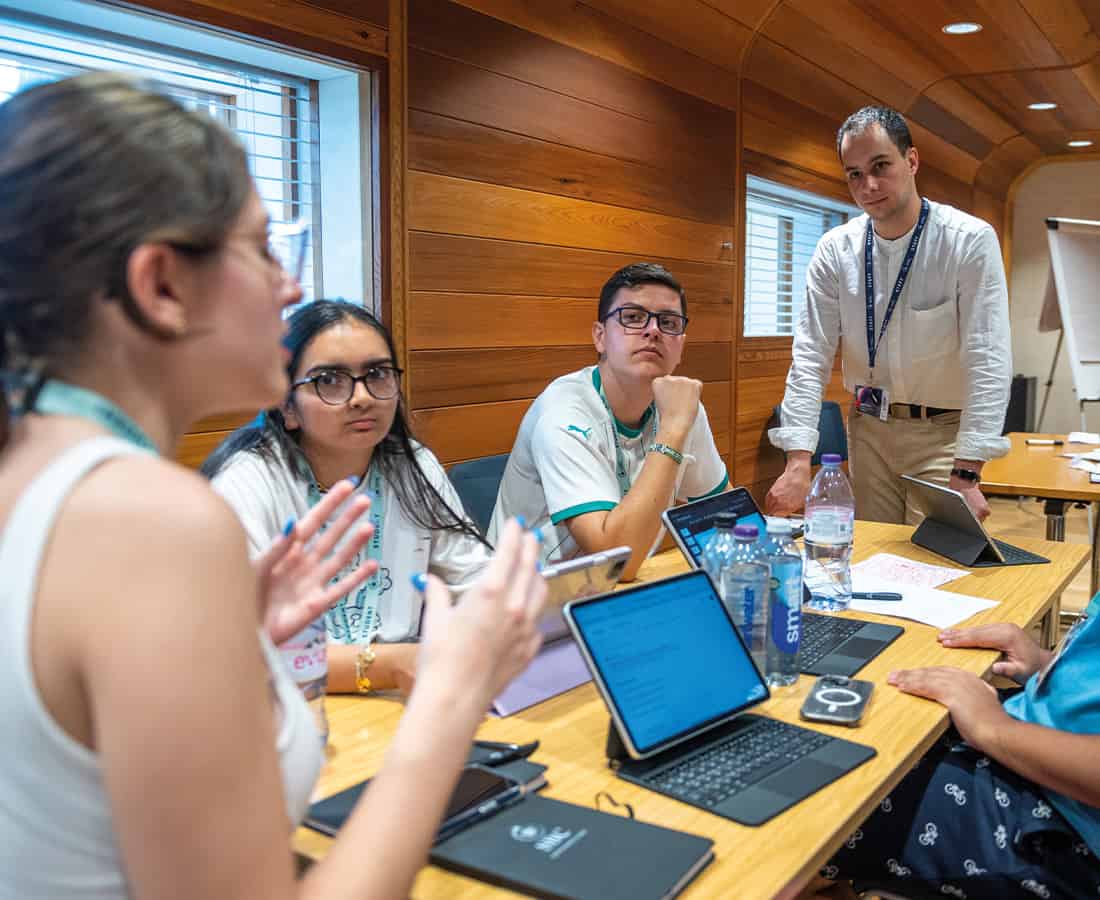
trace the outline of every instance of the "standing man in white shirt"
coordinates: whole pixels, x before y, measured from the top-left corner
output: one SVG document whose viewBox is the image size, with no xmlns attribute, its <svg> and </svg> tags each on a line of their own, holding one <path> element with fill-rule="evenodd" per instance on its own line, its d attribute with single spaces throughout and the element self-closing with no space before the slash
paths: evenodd
<svg viewBox="0 0 1100 900">
<path fill-rule="evenodd" d="M 903 116 L 887 107 L 865 107 L 849 117 L 838 131 L 838 152 L 853 199 L 865 213 L 821 237 L 808 270 L 806 302 L 798 323 L 779 426 L 768 433 L 773 444 L 787 452 L 786 470 L 769 491 L 765 506 L 770 514 L 786 515 L 802 507 L 810 485 L 810 458 L 817 445 L 820 404 L 841 336 L 844 386 L 854 398 L 849 423 L 849 458 L 858 518 L 895 523 L 918 521 L 920 514 L 906 495 L 902 473 L 941 483 L 961 492 L 979 519 L 990 513 L 979 483 L 984 462 L 1008 452 L 1009 442 L 1001 435 L 1011 381 L 1011 348 L 1006 280 L 998 241 L 991 225 L 952 207 L 922 199 L 915 184 L 920 159 Z"/>
<path fill-rule="evenodd" d="M 662 532 L 661 512 L 674 503 L 720 492 L 728 486 L 728 473 L 715 445 L 701 398 L 702 382 L 672 374 L 680 362 L 688 322 L 684 289 L 665 268 L 651 263 L 634 263 L 616 272 L 603 287 L 592 332 L 599 363 L 556 379 L 536 399 L 523 419 L 503 477 L 487 538 L 493 543 L 507 519 L 521 515 L 529 527 L 543 531 L 543 559 L 555 561 L 628 544 L 634 551 L 622 575 L 628 580 L 657 545 Z"/>
</svg>

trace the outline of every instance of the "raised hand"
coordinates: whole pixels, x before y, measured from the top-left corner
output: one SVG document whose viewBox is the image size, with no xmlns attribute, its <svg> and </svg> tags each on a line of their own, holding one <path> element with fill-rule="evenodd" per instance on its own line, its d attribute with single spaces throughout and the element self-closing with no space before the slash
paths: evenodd
<svg viewBox="0 0 1100 900">
<path fill-rule="evenodd" d="M 1022 683 L 1041 668 L 1046 661 L 1048 655 L 1029 635 L 1016 625 L 1007 623 L 996 623 L 961 629 L 948 629 L 940 632 L 937 637 L 943 646 L 951 648 L 975 648 L 994 649 L 1002 652 L 1002 658 L 991 666 L 993 673 Z"/>
<path fill-rule="evenodd" d="M 653 379 L 652 386 L 654 401 L 663 427 L 671 427 L 683 432 L 684 436 L 689 432 L 697 417 L 703 384 L 698 380 L 680 376 L 666 375 Z"/>
<path fill-rule="evenodd" d="M 322 527 L 355 490 L 351 480 L 343 480 L 330 489 L 305 517 L 290 526 L 254 563 L 259 577 L 262 621 L 271 640 L 277 645 L 290 638 L 377 571 L 378 563 L 370 559 L 333 583 L 333 578 L 351 562 L 373 533 L 373 525 L 353 526 L 369 510 L 370 500 L 363 494 L 348 502 L 337 518 L 322 532 Z M 349 539 L 335 549 L 345 534 Z"/>
<path fill-rule="evenodd" d="M 418 664 L 417 683 L 437 676 L 481 691 L 485 706 L 533 659 L 541 642 L 541 635 L 536 625 L 547 591 L 545 582 L 537 570 L 538 542 L 513 520 L 503 530 L 493 559 L 479 578 L 453 606 L 446 585 L 433 576 L 426 576 L 426 604 Z"/>
</svg>

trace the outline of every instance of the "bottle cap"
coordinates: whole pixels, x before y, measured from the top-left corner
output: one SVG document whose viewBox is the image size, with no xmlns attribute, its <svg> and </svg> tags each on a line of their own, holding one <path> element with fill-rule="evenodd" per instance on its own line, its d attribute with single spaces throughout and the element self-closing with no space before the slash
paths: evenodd
<svg viewBox="0 0 1100 900">
<path fill-rule="evenodd" d="M 737 525 L 738 517 L 736 513 L 730 512 L 721 512 L 716 515 L 714 520 L 716 528 L 731 529 Z"/>
<path fill-rule="evenodd" d="M 793 529 L 792 524 L 789 519 L 783 518 L 768 518 L 766 528 L 767 533 L 771 533 L 790 534 Z"/>
<path fill-rule="evenodd" d="M 843 458 L 838 454 L 828 453 L 822 455 L 821 460 L 823 465 L 839 465 Z"/>
<path fill-rule="evenodd" d="M 757 526 L 753 524 L 743 524 L 735 526 L 734 534 L 737 539 L 756 540 L 759 535 L 759 530 Z"/>
</svg>

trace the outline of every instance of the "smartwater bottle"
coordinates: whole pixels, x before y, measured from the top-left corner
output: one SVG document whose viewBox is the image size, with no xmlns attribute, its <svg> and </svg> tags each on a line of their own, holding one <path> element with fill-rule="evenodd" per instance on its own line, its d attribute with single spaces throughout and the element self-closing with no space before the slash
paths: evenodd
<svg viewBox="0 0 1100 900">
<path fill-rule="evenodd" d="M 769 570 L 769 604 L 765 664 L 766 679 L 770 686 L 787 686 L 797 682 L 799 675 L 799 653 L 802 625 L 801 615 L 803 564 L 802 556 L 792 537 L 792 528 L 788 519 L 771 520 L 767 527 L 767 537 L 762 546 L 762 551 Z"/>
<path fill-rule="evenodd" d="M 807 604 L 812 608 L 827 611 L 840 611 L 848 608 L 851 602 L 851 584 L 850 565 L 855 509 L 854 498 L 847 478 L 840 467 L 841 457 L 835 454 L 824 454 L 822 458 L 822 466 L 814 479 L 805 504 L 804 544 L 805 550 L 804 581 L 810 596 Z"/>
<path fill-rule="evenodd" d="M 322 746 L 327 743 L 329 730 L 325 707 L 325 697 L 327 677 L 327 635 L 324 616 L 322 615 L 293 637 L 279 646 L 282 658 L 305 697 L 311 709 Z"/>
<path fill-rule="evenodd" d="M 731 560 L 737 542 L 734 536 L 734 529 L 737 523 L 737 515 L 733 513 L 720 513 L 715 516 L 715 529 L 703 545 L 702 564 L 727 609 L 732 608 L 726 594 L 726 586 L 723 575 Z"/>
<path fill-rule="evenodd" d="M 768 591 L 768 567 L 761 554 L 758 542 L 759 532 L 756 525 L 737 525 L 734 530 L 736 544 L 729 564 L 724 571 L 724 579 L 731 612 L 754 661 L 762 672 L 765 667 L 765 655 Z"/>
</svg>

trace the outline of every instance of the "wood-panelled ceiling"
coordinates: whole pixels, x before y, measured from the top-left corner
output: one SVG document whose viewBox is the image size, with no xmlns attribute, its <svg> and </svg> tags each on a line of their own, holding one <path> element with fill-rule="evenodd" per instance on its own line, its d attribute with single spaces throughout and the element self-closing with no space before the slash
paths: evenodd
<svg viewBox="0 0 1100 900">
<path fill-rule="evenodd" d="M 861 104 L 879 101 L 899 108 L 909 118 L 924 160 L 947 177 L 1002 197 L 1017 174 L 1039 156 L 1074 152 L 1066 146 L 1071 139 L 1093 139 L 1100 148 L 1100 0 L 923 0 L 918 4 L 881 0 L 603 0 L 462 0 L 464 5 L 521 26 L 538 25 L 540 32 L 723 106 L 736 106 L 738 73 L 745 78 L 745 109 L 768 109 L 769 139 L 782 131 L 783 99 L 803 105 L 812 84 L 812 108 L 820 115 L 823 134 Z M 685 53 L 678 71 L 655 73 L 644 46 L 654 38 Z M 971 20 L 984 26 L 977 34 L 952 36 L 941 31 L 945 23 Z M 1058 108 L 1040 113 L 1026 108 L 1034 101 L 1057 102 Z"/>
</svg>

